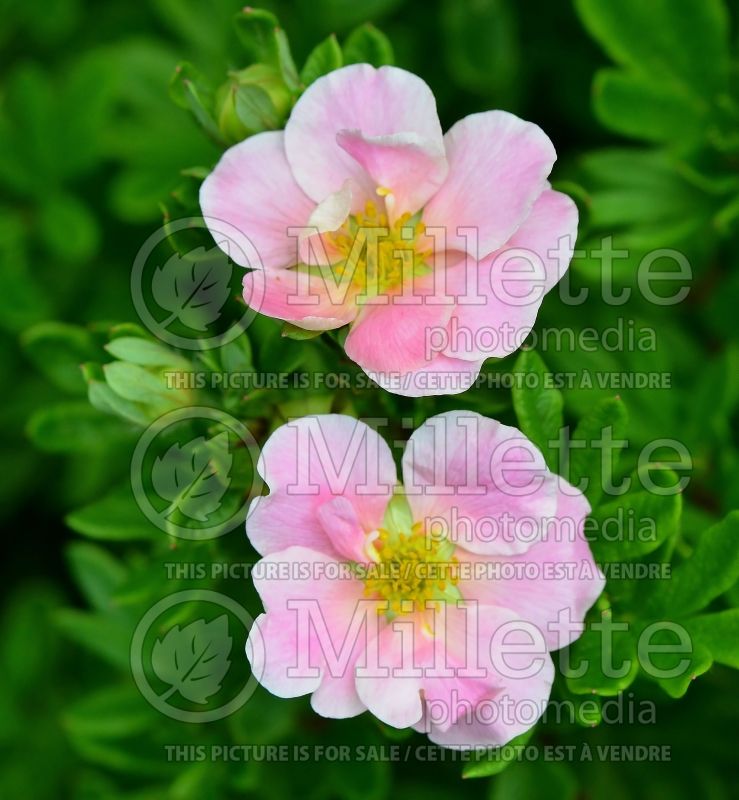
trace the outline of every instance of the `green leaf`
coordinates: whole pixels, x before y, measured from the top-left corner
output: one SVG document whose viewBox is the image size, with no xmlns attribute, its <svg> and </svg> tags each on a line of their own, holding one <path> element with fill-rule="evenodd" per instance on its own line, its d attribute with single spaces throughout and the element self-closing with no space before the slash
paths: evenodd
<svg viewBox="0 0 739 800">
<path fill-rule="evenodd" d="M 221 146 L 225 146 L 221 133 L 215 121 L 213 108 L 214 96 L 212 89 L 202 76 L 191 64 L 184 62 L 177 66 L 170 82 L 170 95 L 173 101 L 179 106 L 190 112 L 203 130 L 212 140 Z"/>
<path fill-rule="evenodd" d="M 156 719 L 156 714 L 130 680 L 124 684 L 108 686 L 87 695 L 66 709 L 63 716 L 63 724 L 67 732 L 74 737 L 80 736 L 98 739 L 118 739 L 145 733 Z"/>
<path fill-rule="evenodd" d="M 714 661 L 739 670 L 739 609 L 734 608 L 716 613 L 697 616 L 681 622 L 692 637 L 693 642 L 703 646 L 710 652 Z"/>
<path fill-rule="evenodd" d="M 100 233 L 97 220 L 88 207 L 73 195 L 50 195 L 40 206 L 38 231 L 50 253 L 54 256 L 66 262 L 88 261 L 95 253 L 100 243 Z"/>
<path fill-rule="evenodd" d="M 84 542 L 73 542 L 67 549 L 66 553 L 72 574 L 81 590 L 92 607 L 101 611 L 109 610 L 111 606 L 111 599 L 117 589 L 125 580 L 127 573 L 126 568 L 107 551 L 98 546 Z"/>
<path fill-rule="evenodd" d="M 654 551 L 665 541 L 678 534 L 682 505 L 682 495 L 677 493 L 667 495 L 657 494 L 642 488 L 633 488 L 629 492 L 597 507 L 586 522 L 586 531 L 593 531 L 593 535 L 588 536 L 595 559 L 600 563 L 634 559 Z M 664 481 L 666 485 L 675 486 L 679 477 L 670 470 L 665 470 Z M 632 486 L 638 486 L 638 475 L 632 476 Z"/>
<path fill-rule="evenodd" d="M 276 16 L 265 9 L 247 7 L 238 13 L 234 20 L 236 31 L 240 41 L 251 61 L 277 64 L 277 44 L 275 38 L 275 31 L 279 26 Z"/>
<path fill-rule="evenodd" d="M 704 532 L 698 539 L 693 554 L 673 570 L 670 581 L 655 581 L 645 586 L 642 596 L 643 614 L 655 617 L 666 615 L 673 619 L 696 612 L 704 608 L 715 598 L 726 591 L 739 580 L 739 511 L 732 511 L 721 521 Z"/>
<path fill-rule="evenodd" d="M 240 122 L 250 131 L 259 132 L 267 130 L 274 130 L 280 127 L 281 121 L 280 116 L 272 100 L 267 92 L 259 86 L 253 84 L 239 85 L 234 90 L 234 101 L 236 114 Z"/>
<path fill-rule="evenodd" d="M 127 400 L 155 405 L 176 405 L 172 391 L 168 389 L 163 378 L 155 375 L 139 365 L 122 361 L 116 361 L 104 365 L 103 370 L 107 383 L 115 393 Z"/>
<path fill-rule="evenodd" d="M 507 771 L 494 782 L 492 787 L 491 800 L 542 800 L 574 800 L 578 794 L 578 783 L 572 768 L 565 763 L 539 760 L 535 762 L 526 761 Z"/>
<path fill-rule="evenodd" d="M 119 441 L 128 435 L 127 429 L 117 420 L 107 416 L 86 403 L 66 402 L 40 409 L 31 416 L 26 429 L 28 435 L 35 445 L 48 452 L 85 452 L 104 448 L 114 441 Z"/>
<path fill-rule="evenodd" d="M 177 691 L 183 698 L 204 705 L 210 696 L 218 692 L 230 664 L 232 638 L 228 632 L 228 616 L 224 614 L 209 622 L 199 619 L 182 628 L 177 624 L 167 632 L 163 639 L 156 639 L 152 653 L 152 666 L 157 676 L 170 687 L 168 694 Z"/>
<path fill-rule="evenodd" d="M 444 32 L 443 42 L 446 67 L 455 83 L 466 90 L 496 99 L 495 107 L 506 106 L 507 102 L 515 102 L 513 93 L 520 77 L 520 38 L 514 4 L 506 0 L 477 0 L 473 3 L 460 3 L 455 0 L 444 0 L 441 4 L 441 22 Z"/>
<path fill-rule="evenodd" d="M 58 609 L 54 615 L 54 621 L 58 628 L 68 638 L 118 668 L 128 671 L 130 667 L 129 651 L 133 627 L 128 621 L 105 614 L 84 612 L 74 609 Z"/>
<path fill-rule="evenodd" d="M 594 82 L 594 110 L 601 122 L 607 127 L 622 134 L 655 142 L 673 143 L 676 139 L 693 141 L 702 135 L 706 125 L 708 108 L 703 100 L 686 91 L 680 86 L 666 86 L 639 75 L 627 74 L 619 70 L 608 69 L 599 71 Z"/>
<path fill-rule="evenodd" d="M 590 33 L 616 62 L 664 86 L 668 91 L 675 82 L 688 86 L 700 97 L 710 96 L 724 88 L 728 77 L 728 16 L 725 4 L 719 0 L 682 0 L 678 14 L 673 0 L 619 0 L 576 0 L 576 7 L 581 19 Z"/>
<path fill-rule="evenodd" d="M 185 368 L 191 366 L 190 362 L 180 354 L 152 340 L 133 336 L 121 336 L 113 339 L 104 347 L 110 354 L 123 361 L 142 366 L 180 367 Z"/>
<path fill-rule="evenodd" d="M 96 349 L 92 337 L 88 331 L 81 327 L 59 322 L 41 322 L 22 333 L 21 342 L 26 353 L 37 368 L 56 386 L 63 391 L 76 394 L 85 392 L 86 388 L 81 369 L 81 365 L 95 355 Z"/>
<path fill-rule="evenodd" d="M 462 778 L 481 778 L 496 775 L 504 770 L 515 761 L 517 748 L 524 747 L 534 733 L 534 726 L 522 734 L 514 738 L 505 746 L 501 748 L 492 748 L 482 755 L 464 766 L 462 773 Z"/>
<path fill-rule="evenodd" d="M 308 86 L 320 77 L 332 71 L 340 68 L 343 64 L 343 54 L 335 35 L 332 34 L 311 51 L 300 73 L 300 80 L 304 87 Z"/>
<path fill-rule="evenodd" d="M 367 23 L 358 27 L 350 33 L 343 45 L 343 61 L 345 65 L 357 63 L 369 63 L 376 67 L 394 64 L 394 55 L 391 43 L 385 35 L 371 24 Z"/>
<path fill-rule="evenodd" d="M 557 473 L 560 467 L 557 444 L 560 440 L 560 433 L 563 426 L 563 394 L 551 384 L 551 375 L 540 356 L 534 350 L 523 350 L 517 360 L 514 369 L 520 376 L 521 380 L 515 382 L 512 392 L 513 405 L 522 431 L 541 451 L 550 469 Z M 531 375 L 532 381 L 526 380 Z"/>
<path fill-rule="evenodd" d="M 162 536 L 161 532 L 147 520 L 135 500 L 129 484 L 125 484 L 101 499 L 66 516 L 65 521 L 70 528 L 92 539 L 116 541 L 151 540 Z"/>
<path fill-rule="evenodd" d="M 283 337 L 299 341 L 310 340 L 318 337 L 324 332 L 320 330 L 309 330 L 298 326 L 288 322 L 284 322 L 282 326 L 280 334 Z"/>
<path fill-rule="evenodd" d="M 636 647 L 636 641 L 628 623 L 617 622 L 613 621 L 610 613 L 606 613 L 598 623 L 591 623 L 582 635 L 569 649 L 569 666 L 563 670 L 569 690 L 576 694 L 595 694 L 607 696 L 615 696 L 628 688 L 637 676 L 639 669 Z"/>
<path fill-rule="evenodd" d="M 277 19 L 271 12 L 261 9 L 246 7 L 235 18 L 236 31 L 242 44 L 253 62 L 259 62 L 278 67 L 287 87 L 292 91 L 298 91 L 300 84 L 298 74 L 291 54 L 288 40 Z"/>
<path fill-rule="evenodd" d="M 606 398 L 597 403 L 580 421 L 572 434 L 569 453 L 569 481 L 575 486 L 585 486 L 584 492 L 591 505 L 596 507 L 603 493 L 604 467 L 607 475 L 613 477 L 618 463 L 620 449 L 624 446 L 628 416 L 623 402 L 618 398 Z M 582 446 L 574 446 L 573 442 L 577 443 Z"/>
</svg>

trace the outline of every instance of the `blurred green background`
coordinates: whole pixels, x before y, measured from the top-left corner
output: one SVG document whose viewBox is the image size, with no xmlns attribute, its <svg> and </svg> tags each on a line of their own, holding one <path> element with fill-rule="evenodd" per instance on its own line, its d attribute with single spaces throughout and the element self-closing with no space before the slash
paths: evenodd
<svg viewBox="0 0 739 800">
<path fill-rule="evenodd" d="M 136 321 L 129 288 L 132 259 L 163 216 L 193 209 L 185 168 L 212 166 L 221 150 L 169 96 L 175 64 L 190 61 L 217 87 L 228 72 L 250 63 L 232 23 L 241 6 L 231 0 L 104 0 L 0 0 L 2 76 L 0 80 L 0 337 L 3 402 L 1 508 L 10 552 L 2 562 L 5 601 L 0 636 L 0 797 L 50 798 L 405 797 L 581 798 L 684 797 L 729 798 L 736 795 L 735 764 L 738 683 L 723 657 L 678 700 L 639 676 L 630 691 L 657 704 L 657 724 L 545 725 L 536 735 L 540 744 L 658 743 L 672 746 L 671 763 L 516 763 L 491 780 L 460 780 L 460 763 L 167 764 L 164 743 L 388 743 L 388 733 L 370 719 L 331 722 L 315 717 L 305 701 L 279 701 L 261 692 L 229 719 L 200 727 L 171 721 L 147 706 L 131 682 L 127 653 L 132 626 L 159 596 L 189 585 L 185 580 L 165 585 L 162 561 L 254 560 L 240 529 L 215 542 L 170 548 L 162 533 L 146 530 L 131 499 L 120 494 L 140 425 L 92 409 L 80 365 L 111 360 L 101 346 Z M 543 126 L 560 154 L 553 181 L 576 198 L 582 213 L 580 247 L 609 236 L 632 255 L 614 265 L 613 286 L 634 288 L 640 256 L 656 248 L 677 248 L 689 257 L 694 276 L 687 300 L 677 306 L 657 307 L 635 294 L 625 306 L 608 306 L 595 294 L 583 305 L 567 306 L 553 293 L 544 304 L 537 328 L 605 329 L 624 320 L 656 330 L 655 352 L 553 350 L 542 354 L 552 371 L 658 371 L 672 375 L 672 389 L 622 391 L 633 447 L 659 436 L 679 438 L 692 452 L 694 467 L 680 526 L 666 559 L 689 558 L 701 533 L 739 504 L 737 409 L 739 402 L 739 269 L 739 109 L 736 90 L 737 9 L 716 0 L 679 2 L 504 0 L 298 0 L 261 4 L 279 16 L 298 64 L 332 32 L 343 42 L 356 27 L 370 21 L 388 37 L 396 64 L 420 74 L 435 92 L 443 127 L 474 111 L 503 107 Z M 479 389 L 456 398 L 410 401 L 371 391 L 359 397 L 311 397 L 311 409 L 423 418 L 448 408 L 465 407 L 515 422 L 510 391 Z M 274 361 L 291 371 L 324 369 L 336 355 L 323 341 L 279 342 L 268 322 L 250 331 L 243 362 L 257 369 Z M 261 440 L 279 417 L 304 410 L 304 398 L 290 392 L 245 406 L 227 393 L 209 400 L 246 420 Z M 565 421 L 574 424 L 612 390 L 564 388 Z M 739 602 L 734 571 L 718 576 L 709 611 L 730 612 Z M 603 274 L 591 256 L 573 261 L 571 288 L 599 288 Z M 256 611 L 259 606 L 246 580 L 211 584 Z M 513 357 L 488 368 L 502 373 L 513 369 Z M 624 472 L 634 467 L 635 450 L 624 454 Z M 736 570 L 736 545 L 725 562 Z"/>
</svg>

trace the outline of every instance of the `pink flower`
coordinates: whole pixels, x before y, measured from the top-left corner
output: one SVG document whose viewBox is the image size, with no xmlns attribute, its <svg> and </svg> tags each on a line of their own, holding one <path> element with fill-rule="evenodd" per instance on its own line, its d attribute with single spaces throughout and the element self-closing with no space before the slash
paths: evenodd
<svg viewBox="0 0 739 800">
<path fill-rule="evenodd" d="M 402 459 L 403 486 L 399 487 L 390 448 L 378 434 L 361 421 L 342 415 L 307 416 L 278 428 L 265 445 L 258 468 L 271 491 L 254 502 L 247 519 L 247 535 L 263 558 L 254 566 L 254 582 L 265 608 L 251 629 L 246 649 L 255 676 L 270 691 L 281 698 L 310 694 L 313 710 L 326 717 L 347 718 L 368 710 L 388 725 L 427 732 L 433 742 L 449 747 L 500 746 L 531 727 L 547 705 L 554 672 L 550 651 L 567 645 L 582 632 L 584 616 L 605 585 L 581 530 L 590 507 L 580 492 L 547 470 L 541 453 L 518 430 L 472 412 L 457 411 L 432 417 L 411 436 Z"/>
<path fill-rule="evenodd" d="M 502 357 L 517 349 L 531 330 L 544 295 L 561 279 L 571 259 L 577 227 L 577 209 L 569 197 L 550 188 L 547 179 L 556 157 L 552 143 L 539 127 L 500 110 L 474 114 L 458 122 L 443 136 L 432 91 L 420 78 L 401 69 L 360 64 L 342 68 L 315 81 L 298 100 L 283 132 L 268 132 L 253 136 L 228 150 L 201 187 L 201 210 L 218 241 L 218 220 L 236 227 L 253 243 L 262 263 L 242 263 L 256 269 L 244 277 L 244 300 L 262 313 L 317 332 L 350 325 L 345 352 L 385 389 L 411 396 L 456 393 L 470 387 L 487 357 Z"/>
</svg>

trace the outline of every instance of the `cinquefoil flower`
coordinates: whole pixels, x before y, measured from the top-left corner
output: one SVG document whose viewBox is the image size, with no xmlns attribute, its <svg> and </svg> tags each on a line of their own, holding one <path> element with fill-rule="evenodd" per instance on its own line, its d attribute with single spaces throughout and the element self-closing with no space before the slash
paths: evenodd
<svg viewBox="0 0 739 800">
<path fill-rule="evenodd" d="M 450 412 L 430 418 L 409 438 L 402 461 L 402 489 L 389 447 L 381 437 L 360 420 L 340 415 L 305 417 L 278 428 L 266 443 L 258 465 L 271 493 L 255 500 L 247 519 L 247 535 L 263 558 L 254 566 L 254 582 L 265 608 L 251 629 L 246 650 L 255 675 L 268 690 L 282 698 L 310 694 L 314 710 L 325 717 L 348 718 L 368 710 L 388 725 L 427 732 L 433 742 L 450 747 L 498 746 L 531 727 L 545 709 L 554 675 L 550 651 L 567 645 L 582 632 L 584 616 L 605 585 L 582 532 L 589 506 L 581 492 L 547 470 L 541 453 L 517 430 L 471 412 Z"/>
<path fill-rule="evenodd" d="M 200 206 L 216 237 L 218 219 L 234 226 L 250 240 L 260 257 L 244 280 L 244 300 L 263 313 L 307 329 L 322 331 L 350 325 L 344 346 L 348 355 L 385 389 L 412 396 L 461 392 L 472 384 L 486 358 L 505 356 L 519 347 L 531 330 L 544 295 L 559 281 L 571 260 L 577 225 L 577 209 L 569 197 L 551 189 L 547 179 L 556 157 L 552 143 L 539 127 L 502 110 L 475 114 L 460 120 L 443 136 L 432 91 L 420 78 L 402 69 L 361 64 L 345 67 L 316 80 L 297 101 L 284 131 L 255 134 L 227 151 L 201 187 Z"/>
</svg>

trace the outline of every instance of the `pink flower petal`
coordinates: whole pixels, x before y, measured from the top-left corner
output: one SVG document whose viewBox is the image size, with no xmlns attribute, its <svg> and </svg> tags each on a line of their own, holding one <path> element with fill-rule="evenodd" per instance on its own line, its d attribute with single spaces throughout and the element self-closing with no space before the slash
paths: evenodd
<svg viewBox="0 0 739 800">
<path fill-rule="evenodd" d="M 325 532 L 337 553 L 349 560 L 359 562 L 367 562 L 369 558 L 368 546 L 377 536 L 376 532 L 369 534 L 360 523 L 355 509 L 351 502 L 345 497 L 336 497 L 319 506 L 317 510 L 318 517 Z"/>
<path fill-rule="evenodd" d="M 424 523 L 428 534 L 435 536 L 447 536 L 456 544 L 476 554 L 490 555 L 523 553 L 543 536 L 543 525 L 556 511 L 556 486 L 540 452 L 520 431 L 470 411 L 454 411 L 433 416 L 413 433 L 408 442 L 403 458 L 403 485 L 415 520 Z"/>
<path fill-rule="evenodd" d="M 479 360 L 488 357 L 502 358 L 518 349 L 530 333 L 545 295 L 564 275 L 571 259 L 577 228 L 577 208 L 570 198 L 547 188 L 537 200 L 531 213 L 505 246 L 476 265 L 469 260 L 466 264 L 467 271 L 458 268 L 450 272 L 450 291 L 458 300 L 448 327 L 448 343 L 442 352 L 451 357 Z"/>
<path fill-rule="evenodd" d="M 364 585 L 356 579 L 326 578 L 342 567 L 341 563 L 307 548 L 293 547 L 268 556 L 254 566 L 254 583 L 267 612 L 256 619 L 250 631 L 246 646 L 246 653 L 256 677 L 263 686 L 278 697 L 295 697 L 314 692 L 312 705 L 318 713 L 336 718 L 355 716 L 365 710 L 354 689 L 354 665 L 365 647 L 361 632 L 354 641 L 345 642 L 349 631 L 355 630 L 352 621 L 363 595 Z M 295 605 L 308 600 L 315 611 L 299 610 Z M 325 631 L 317 632 L 316 624 L 325 624 Z M 335 656 L 333 664 L 326 656 L 332 652 Z"/>
<path fill-rule="evenodd" d="M 413 397 L 446 395 L 462 393 L 473 386 L 480 372 L 483 361 L 476 362 L 449 357 L 441 353 L 435 355 L 427 365 L 417 370 L 392 373 L 377 373 L 367 370 L 368 376 L 380 386 L 388 391 L 402 396 Z"/>
<path fill-rule="evenodd" d="M 264 267 L 284 267 L 297 264 L 297 237 L 290 237 L 287 232 L 289 226 L 305 226 L 316 205 L 301 190 L 292 175 L 285 154 L 283 132 L 266 132 L 252 136 L 227 150 L 200 188 L 200 204 L 204 218 L 222 221 L 234 227 L 250 240 L 258 252 Z M 238 252 L 230 252 L 231 257 L 242 266 L 255 267 L 260 265 L 243 261 Z M 208 224 L 215 239 L 220 240 L 217 225 Z"/>
<path fill-rule="evenodd" d="M 435 286 L 433 273 L 422 277 L 416 277 L 409 281 L 402 293 L 378 298 L 371 303 L 365 305 L 353 325 L 345 342 L 345 352 L 368 373 L 405 373 L 426 367 L 430 361 L 427 355 L 429 331 L 440 328 L 444 329 L 451 315 L 453 307 L 451 298 L 442 296 L 441 287 Z"/>
<path fill-rule="evenodd" d="M 318 268 L 309 269 L 301 265 L 293 269 L 273 270 L 254 270 L 247 273 L 243 280 L 243 296 L 247 305 L 265 315 L 290 322 L 308 330 L 329 330 L 338 328 L 354 320 L 358 310 L 354 300 L 356 290 L 333 286 L 331 276 L 320 274 Z"/>
<path fill-rule="evenodd" d="M 457 739 L 461 730 L 469 738 L 474 735 L 468 729 L 476 720 L 476 711 L 481 701 L 489 699 L 496 705 L 504 696 L 533 703 L 543 711 L 553 681 L 553 666 L 541 636 L 534 642 L 512 611 L 501 607 L 447 604 L 442 614 L 429 611 L 397 617 L 381 630 L 376 648 L 372 645 L 367 648 L 366 672 L 364 658 L 357 671 L 356 686 L 359 698 L 373 714 L 387 724 L 400 728 L 412 726 L 435 737 Z M 513 720 L 486 731 L 486 739 L 508 740 L 529 727 Z M 499 654 L 500 641 L 506 641 L 505 654 Z M 532 645 L 528 651 L 520 643 Z"/>
<path fill-rule="evenodd" d="M 338 555 L 319 518 L 318 509 L 325 503 L 341 495 L 353 506 L 359 523 L 367 533 L 379 527 L 397 479 L 394 462 L 389 448 L 384 439 L 364 423 L 349 416 L 330 414 L 307 416 L 291 421 L 277 429 L 264 445 L 257 468 L 270 490 L 270 495 L 256 499 L 250 508 L 246 523 L 247 534 L 254 548 L 262 555 L 278 552 L 292 545 L 301 545 L 331 556 Z"/>
<path fill-rule="evenodd" d="M 529 214 L 535 202 L 546 186 L 546 180 L 556 158 L 552 143 L 539 127 L 504 111 L 492 111 L 470 115 L 456 123 L 444 137 L 450 172 L 445 183 L 424 209 L 423 218 L 427 226 L 440 226 L 446 229 L 448 248 L 467 252 L 479 260 L 505 244 Z M 475 228 L 479 239 L 477 246 L 459 232 L 457 228 Z"/>
<path fill-rule="evenodd" d="M 376 69 L 368 64 L 358 64 L 345 67 L 325 75 L 310 86 L 296 103 L 285 129 L 285 146 L 288 160 L 296 180 L 310 198 L 318 202 L 341 188 L 345 180 L 352 179 L 360 189 L 354 198 L 353 211 L 361 211 L 366 200 L 375 197 L 376 184 L 357 161 L 337 143 L 339 131 L 360 131 L 366 138 L 402 133 L 415 134 L 436 150 L 443 152 L 443 139 L 433 94 L 423 80 L 404 70 L 387 66 Z"/>
<path fill-rule="evenodd" d="M 591 509 L 584 496 L 561 478 L 557 478 L 557 503 L 556 514 L 545 528 L 545 537 L 521 555 L 489 557 L 468 553 L 458 547 L 456 554 L 462 566 L 486 570 L 486 578 L 459 581 L 458 587 L 464 597 L 477 600 L 481 603 L 504 605 L 540 628 L 551 650 L 564 647 L 580 636 L 584 616 L 603 591 L 605 580 L 593 557 L 583 533 L 583 523 Z M 569 619 L 579 624 L 578 629 L 557 631 L 553 626 L 557 622 L 559 611 L 569 610 Z"/>
<path fill-rule="evenodd" d="M 412 133 L 400 133 L 372 137 L 363 135 L 359 130 L 344 130 L 337 134 L 337 143 L 360 164 L 376 186 L 391 190 L 385 198 L 391 222 L 405 212 L 415 214 L 435 193 L 443 183 L 447 175 L 448 168 L 444 150 L 438 147 L 436 142 L 429 142 Z"/>
</svg>

